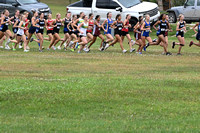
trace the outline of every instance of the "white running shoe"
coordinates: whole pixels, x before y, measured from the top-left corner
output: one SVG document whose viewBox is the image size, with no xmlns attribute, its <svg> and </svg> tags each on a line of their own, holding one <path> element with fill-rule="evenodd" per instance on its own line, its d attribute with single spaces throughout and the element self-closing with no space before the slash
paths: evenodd
<svg viewBox="0 0 200 133">
<path fill-rule="evenodd" d="M 5 44 L 5 45 L 9 45 L 9 44 L 11 40 L 10 37 Z"/>
<path fill-rule="evenodd" d="M 28 50 L 30 50 L 30 47 L 28 46 L 25 48 Z"/>
<path fill-rule="evenodd" d="M 22 49 L 23 47 L 23 46 L 19 44 L 19 49 Z"/>
<path fill-rule="evenodd" d="M 26 49 L 25 51 L 24 49 L 24 52 L 28 52 L 30 51 Z"/>
<path fill-rule="evenodd" d="M 75 43 L 72 41 L 70 41 L 69 46 L 70 47 Z"/>
<path fill-rule="evenodd" d="M 61 47 L 59 46 L 56 48 L 59 50 L 61 50 Z"/>
<path fill-rule="evenodd" d="M 133 40 L 131 40 L 132 47 L 133 46 L 134 46 L 136 42 Z"/>
<path fill-rule="evenodd" d="M 110 45 L 107 43 L 104 50 L 106 50 Z"/>
<path fill-rule="evenodd" d="M 10 50 L 11 49 L 7 44 L 5 47 L 6 50 Z"/>
<path fill-rule="evenodd" d="M 1 46 L 0 47 L 2 49 L 5 47 Z"/>
<path fill-rule="evenodd" d="M 124 49 L 122 52 L 125 53 L 128 51 Z"/>
<path fill-rule="evenodd" d="M 54 46 L 51 47 L 53 48 L 51 49 L 56 50 L 56 47 Z"/>
<path fill-rule="evenodd" d="M 62 45 L 64 45 L 65 48 L 67 44 L 66 42 Z"/>
<path fill-rule="evenodd" d="M 135 50 L 135 48 L 132 48 L 130 51 L 130 53 L 134 52 Z"/>
<path fill-rule="evenodd" d="M 85 51 L 86 53 L 87 49 L 86 46 L 85 48 L 84 46 L 83 51 Z"/>
</svg>

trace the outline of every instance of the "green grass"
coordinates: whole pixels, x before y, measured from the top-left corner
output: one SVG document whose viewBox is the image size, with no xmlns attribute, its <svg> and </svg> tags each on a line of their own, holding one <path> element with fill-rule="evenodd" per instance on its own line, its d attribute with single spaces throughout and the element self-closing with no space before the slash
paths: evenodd
<svg viewBox="0 0 200 133">
<path fill-rule="evenodd" d="M 86 54 L 85 53 L 79 54 L 63 50 L 59 51 L 45 51 L 39 54 L 37 43 L 30 44 L 31 52 L 25 53 L 18 49 L 16 52 L 4 50 L 0 49 L 0 132 L 17 133 L 38 133 L 45 132 L 47 133 L 54 132 L 58 133 L 75 132 L 91 133 L 118 132 L 130 133 L 135 132 L 159 132 L 178 132 L 183 133 L 196 132 L 200 132 L 200 71 L 200 49 L 196 47 L 188 48 L 189 41 L 196 38 L 192 38 L 193 33 L 190 29 L 187 34 L 186 45 L 183 49 L 183 56 L 175 56 L 178 47 L 172 50 L 171 45 L 172 41 L 178 41 L 174 36 L 175 32 L 170 33 L 169 42 L 169 51 L 175 54 L 172 56 L 161 55 L 163 49 L 158 46 L 153 46 L 149 47 L 142 57 L 133 53 L 122 54 L 118 43 L 104 52 L 100 52 L 97 50 L 99 46 L 99 39 L 92 48 L 90 53 Z M 128 50 L 127 40 L 123 43 Z M 45 42 L 45 47 L 49 46 L 49 42 Z M 155 38 L 155 32 L 153 32 L 151 37 Z"/>
</svg>

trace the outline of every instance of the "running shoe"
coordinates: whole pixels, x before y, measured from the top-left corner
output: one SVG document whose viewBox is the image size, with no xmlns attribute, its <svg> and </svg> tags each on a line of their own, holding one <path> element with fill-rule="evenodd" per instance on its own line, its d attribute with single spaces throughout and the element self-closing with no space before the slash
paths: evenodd
<svg viewBox="0 0 200 133">
<path fill-rule="evenodd" d="M 104 50 L 106 50 L 110 45 L 107 43 Z"/>
<path fill-rule="evenodd" d="M 9 44 L 11 40 L 10 37 L 5 44 L 5 45 L 9 45 Z"/>
<path fill-rule="evenodd" d="M 30 50 L 30 47 L 28 46 L 25 48 L 28 50 Z"/>
<path fill-rule="evenodd" d="M 67 44 L 66 45 L 66 41 L 63 45 L 64 45 L 65 48 Z"/>
<path fill-rule="evenodd" d="M 69 46 L 70 47 L 75 43 L 72 41 L 70 41 Z"/>
<path fill-rule="evenodd" d="M 132 47 L 133 46 L 134 46 L 136 42 L 133 40 L 131 40 Z"/>
<path fill-rule="evenodd" d="M 33 42 L 34 40 L 34 38 L 32 38 L 31 37 L 30 42 Z"/>
<path fill-rule="evenodd" d="M 61 47 L 59 46 L 56 48 L 59 50 L 61 50 Z"/>
<path fill-rule="evenodd" d="M 55 45 L 54 47 L 53 45 L 52 48 L 55 52 L 56 48 Z"/>
<path fill-rule="evenodd" d="M 157 39 L 153 39 L 153 42 L 157 42 Z"/>
<path fill-rule="evenodd" d="M 168 52 L 167 51 L 166 55 L 172 55 L 172 53 Z"/>
<path fill-rule="evenodd" d="M 144 46 L 143 50 L 146 52 L 146 46 Z"/>
<path fill-rule="evenodd" d="M 15 47 L 14 49 L 13 47 L 13 51 L 16 51 Z"/>
<path fill-rule="evenodd" d="M 177 53 L 177 56 L 182 56 L 182 54 L 181 53 Z"/>
<path fill-rule="evenodd" d="M 128 51 L 124 49 L 122 52 L 125 53 Z"/>
<path fill-rule="evenodd" d="M 29 50 L 24 50 L 24 52 L 29 52 Z"/>
<path fill-rule="evenodd" d="M 130 51 L 130 53 L 134 52 L 135 50 L 135 48 L 132 48 Z"/>
<path fill-rule="evenodd" d="M 139 52 L 140 55 L 142 55 L 142 52 Z"/>
<path fill-rule="evenodd" d="M 1 46 L 0 47 L 2 49 L 5 47 Z"/>
<path fill-rule="evenodd" d="M 5 47 L 6 50 L 10 50 L 11 49 L 7 44 Z"/>
<path fill-rule="evenodd" d="M 76 51 L 72 48 L 72 49 L 69 50 L 72 52 Z"/>
<path fill-rule="evenodd" d="M 192 46 L 194 42 L 192 40 L 189 45 L 190 48 Z"/>
<path fill-rule="evenodd" d="M 145 47 L 146 47 L 146 50 L 150 45 L 151 44 L 147 43 Z"/>
<path fill-rule="evenodd" d="M 19 44 L 19 49 L 22 49 L 23 47 L 23 46 Z"/>
<path fill-rule="evenodd" d="M 175 47 L 175 42 L 173 42 L 172 45 L 172 49 L 176 48 Z"/>
<path fill-rule="evenodd" d="M 76 49 L 80 48 L 79 45 L 78 41 L 75 46 Z"/>
</svg>

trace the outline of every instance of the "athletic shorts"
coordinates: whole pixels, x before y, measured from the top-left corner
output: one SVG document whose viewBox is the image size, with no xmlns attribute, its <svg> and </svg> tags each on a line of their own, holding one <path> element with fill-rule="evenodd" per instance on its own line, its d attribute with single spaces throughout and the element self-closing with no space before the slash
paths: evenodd
<svg viewBox="0 0 200 133">
<path fill-rule="evenodd" d="M 36 34 L 40 33 L 43 34 L 44 32 L 44 30 L 42 29 L 36 29 Z"/>
<path fill-rule="evenodd" d="M 14 28 L 12 29 L 14 34 L 16 34 L 18 30 L 18 28 Z"/>
<path fill-rule="evenodd" d="M 141 33 L 135 33 L 135 38 L 136 40 L 140 40 L 141 38 Z"/>
<path fill-rule="evenodd" d="M 125 35 L 129 34 L 129 32 L 123 31 L 122 32 L 122 36 L 127 36 Z"/>
<path fill-rule="evenodd" d="M 80 38 L 85 37 L 87 36 L 81 35 L 80 34 Z"/>
<path fill-rule="evenodd" d="M 198 40 L 199 42 L 200 38 L 200 34 L 197 34 L 196 36 L 196 40 Z"/>
<path fill-rule="evenodd" d="M 8 30 L 8 26 L 6 26 L 2 25 L 1 27 L 1 31 L 4 32 L 6 32 Z"/>
<path fill-rule="evenodd" d="M 165 34 L 165 36 L 168 36 L 168 31 L 166 31 Z"/>
<path fill-rule="evenodd" d="M 111 34 L 111 29 L 106 32 L 103 33 L 105 34 Z"/>
<path fill-rule="evenodd" d="M 157 32 L 157 36 L 162 35 L 165 37 L 165 33 L 159 32 Z"/>
<path fill-rule="evenodd" d="M 31 26 L 29 29 L 29 33 L 34 34 L 36 30 L 36 27 Z"/>
<path fill-rule="evenodd" d="M 47 36 L 49 34 L 53 34 L 53 30 L 47 30 Z"/>
<path fill-rule="evenodd" d="M 177 32 L 176 37 L 180 36 L 183 37 L 184 37 L 184 32 Z"/>
<path fill-rule="evenodd" d="M 114 35 L 117 35 L 122 36 L 122 31 L 116 30 L 115 31 Z"/>
<path fill-rule="evenodd" d="M 59 30 L 53 30 L 52 35 L 53 33 L 53 35 L 57 33 L 58 34 L 59 34 Z"/>
<path fill-rule="evenodd" d="M 142 35 L 142 36 L 147 37 L 149 37 L 149 32 L 145 32 L 145 30 Z"/>
<path fill-rule="evenodd" d="M 63 32 L 65 33 L 63 34 L 69 33 L 69 30 L 66 28 L 64 28 Z"/>
</svg>

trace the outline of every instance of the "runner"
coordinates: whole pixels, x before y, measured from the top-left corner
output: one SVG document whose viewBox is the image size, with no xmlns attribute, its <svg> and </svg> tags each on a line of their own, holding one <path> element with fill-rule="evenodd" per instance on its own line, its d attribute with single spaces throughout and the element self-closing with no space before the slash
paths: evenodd
<svg viewBox="0 0 200 133">
<path fill-rule="evenodd" d="M 179 45 L 179 49 L 177 55 L 182 55 L 181 52 L 182 47 L 185 46 L 184 32 L 186 32 L 186 22 L 184 20 L 184 15 L 180 14 L 179 17 L 179 22 L 177 23 L 176 32 L 177 30 L 176 36 L 178 39 L 179 43 L 173 42 L 172 45 L 173 50 L 175 47 L 175 45 Z"/>
<path fill-rule="evenodd" d="M 115 40 L 110 44 L 106 44 L 105 49 L 105 51 L 108 47 L 113 46 L 118 42 L 120 43 L 120 47 L 121 47 L 123 53 L 126 53 L 128 51 L 124 49 L 122 40 L 121 35 L 122 37 L 123 22 L 121 20 L 121 14 L 118 14 L 116 17 L 116 21 L 110 26 L 113 27 L 114 27 L 115 31 Z"/>
</svg>

